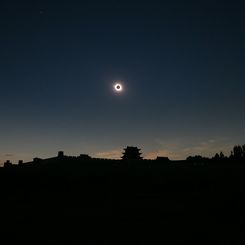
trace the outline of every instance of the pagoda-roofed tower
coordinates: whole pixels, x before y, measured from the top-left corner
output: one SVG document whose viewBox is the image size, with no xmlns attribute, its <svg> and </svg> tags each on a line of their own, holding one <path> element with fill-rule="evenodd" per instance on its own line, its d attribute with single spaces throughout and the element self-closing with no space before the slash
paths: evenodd
<svg viewBox="0 0 245 245">
<path fill-rule="evenodd" d="M 141 154 L 143 154 L 139 151 L 142 150 L 136 147 L 131 146 L 127 146 L 127 148 L 125 148 L 123 154 L 122 159 L 125 160 L 142 160 Z"/>
</svg>

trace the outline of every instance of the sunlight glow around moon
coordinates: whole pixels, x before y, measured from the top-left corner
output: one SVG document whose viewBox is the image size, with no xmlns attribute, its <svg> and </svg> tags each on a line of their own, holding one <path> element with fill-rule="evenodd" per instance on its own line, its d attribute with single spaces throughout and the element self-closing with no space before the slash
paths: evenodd
<svg viewBox="0 0 245 245">
<path fill-rule="evenodd" d="M 123 91 L 123 87 L 122 84 L 118 83 L 117 83 L 115 84 L 114 85 L 114 90 L 117 92 L 122 92 Z"/>
</svg>

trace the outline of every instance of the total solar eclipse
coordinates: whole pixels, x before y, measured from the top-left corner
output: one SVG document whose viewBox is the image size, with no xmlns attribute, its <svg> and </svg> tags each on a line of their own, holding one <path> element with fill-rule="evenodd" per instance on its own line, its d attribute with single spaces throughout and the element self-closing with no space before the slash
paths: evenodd
<svg viewBox="0 0 245 245">
<path fill-rule="evenodd" d="M 123 88 L 122 84 L 118 83 L 114 84 L 114 90 L 117 92 L 122 92 Z"/>
</svg>

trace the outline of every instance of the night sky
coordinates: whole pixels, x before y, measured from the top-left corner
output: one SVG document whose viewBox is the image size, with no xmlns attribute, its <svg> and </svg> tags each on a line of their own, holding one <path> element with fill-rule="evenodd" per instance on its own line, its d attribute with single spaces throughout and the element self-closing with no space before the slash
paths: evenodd
<svg viewBox="0 0 245 245">
<path fill-rule="evenodd" d="M 20 159 L 27 161 L 36 156 L 45 158 L 56 155 L 58 150 L 64 150 L 67 155 L 78 155 L 84 152 L 95 157 L 120 157 L 122 149 L 129 144 L 140 147 L 146 158 L 153 158 L 158 155 L 167 156 L 171 159 L 184 159 L 189 155 L 212 156 L 221 150 L 228 155 L 233 145 L 245 143 L 245 95 L 245 6 L 242 0 L 220 1 L 211 0 L 199 1 L 113 1 L 54 1 L 22 1 L 0 0 L 0 112 L 0 163 L 8 159 L 14 162 Z M 122 93 L 114 93 L 113 84 L 118 81 L 122 82 L 124 89 Z"/>
</svg>

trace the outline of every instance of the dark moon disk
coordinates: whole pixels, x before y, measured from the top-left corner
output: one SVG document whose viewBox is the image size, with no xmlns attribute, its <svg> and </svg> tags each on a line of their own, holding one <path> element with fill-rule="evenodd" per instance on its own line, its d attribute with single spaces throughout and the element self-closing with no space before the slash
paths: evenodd
<svg viewBox="0 0 245 245">
<path fill-rule="evenodd" d="M 122 84 L 118 83 L 114 84 L 114 90 L 118 93 L 122 92 L 123 88 Z"/>
</svg>

